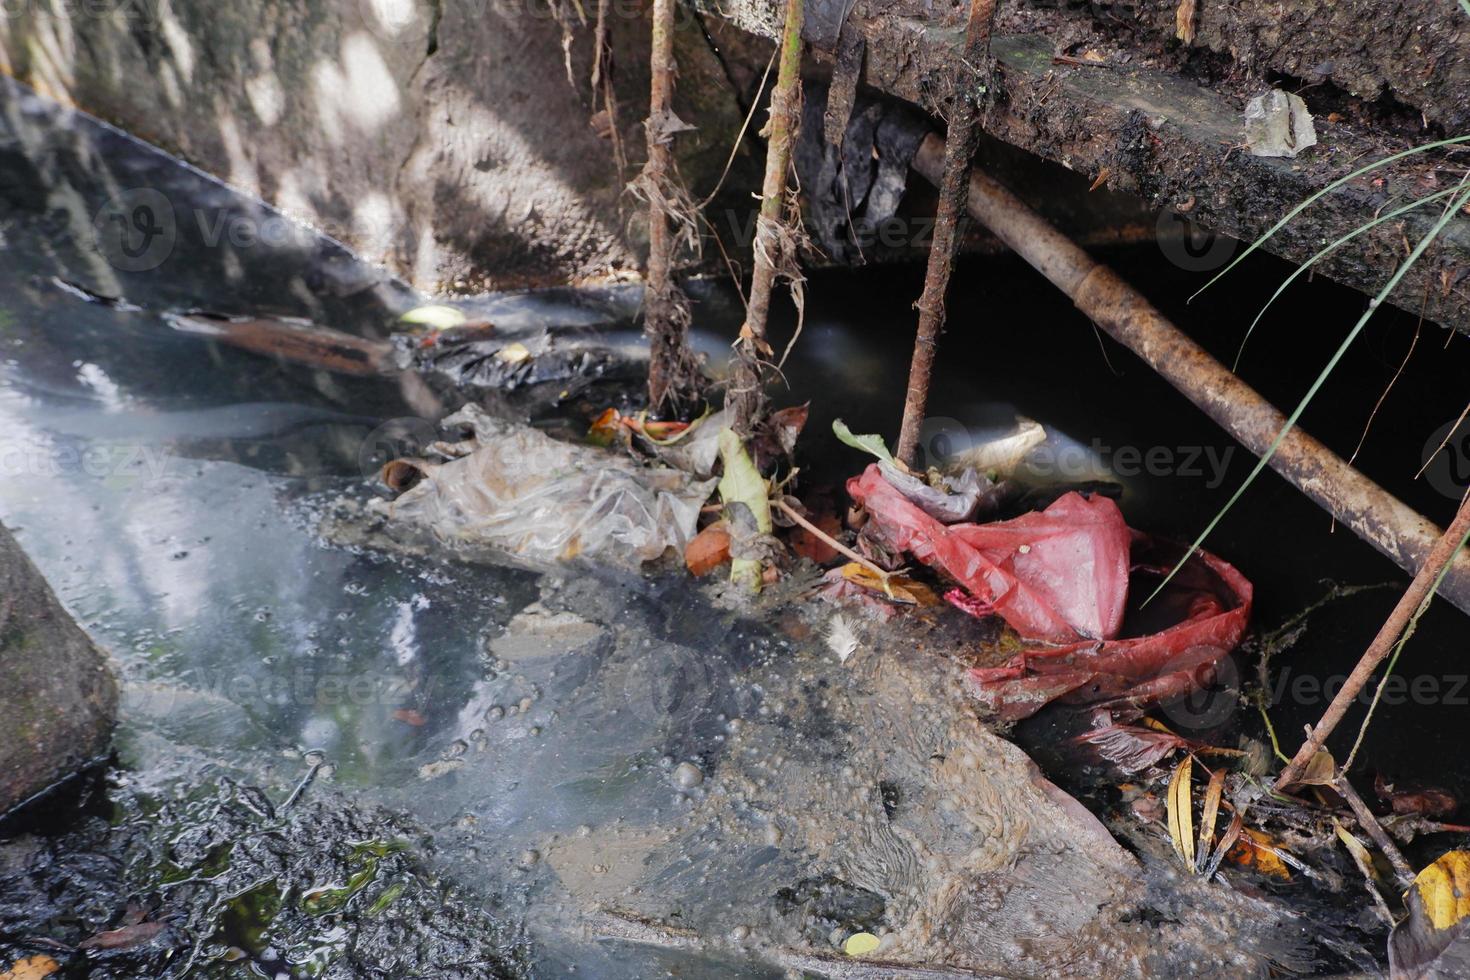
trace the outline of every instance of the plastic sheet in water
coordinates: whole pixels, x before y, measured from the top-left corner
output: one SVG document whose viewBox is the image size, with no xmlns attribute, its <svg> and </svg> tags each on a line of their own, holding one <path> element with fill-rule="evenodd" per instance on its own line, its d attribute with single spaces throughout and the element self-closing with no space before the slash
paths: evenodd
<svg viewBox="0 0 1470 980">
<path fill-rule="evenodd" d="M 435 443 L 431 449 L 443 460 L 399 459 L 385 465 L 382 478 L 392 489 L 406 488 L 395 500 L 382 504 L 389 519 L 420 524 L 446 542 L 489 547 L 532 562 L 551 562 L 585 556 L 624 565 L 655 560 L 671 548 L 681 552 L 695 531 L 700 509 L 715 487 L 715 479 L 700 480 L 668 467 L 646 467 L 598 448 L 558 441 L 526 426 L 494 418 L 472 405 L 444 420 L 445 430 L 468 429 L 471 437 L 456 443 Z"/>
</svg>

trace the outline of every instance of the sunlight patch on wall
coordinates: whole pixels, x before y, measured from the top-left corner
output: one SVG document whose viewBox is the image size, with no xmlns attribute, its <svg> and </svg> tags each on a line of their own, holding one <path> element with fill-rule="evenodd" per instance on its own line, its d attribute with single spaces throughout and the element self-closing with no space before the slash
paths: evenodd
<svg viewBox="0 0 1470 980">
<path fill-rule="evenodd" d="M 341 44 L 341 66 L 328 61 L 318 65 L 313 71 L 314 89 L 322 127 L 333 143 L 342 143 L 344 122 L 361 132 L 372 133 L 398 114 L 400 103 L 399 86 L 370 35 L 359 32 L 348 37 Z"/>
</svg>

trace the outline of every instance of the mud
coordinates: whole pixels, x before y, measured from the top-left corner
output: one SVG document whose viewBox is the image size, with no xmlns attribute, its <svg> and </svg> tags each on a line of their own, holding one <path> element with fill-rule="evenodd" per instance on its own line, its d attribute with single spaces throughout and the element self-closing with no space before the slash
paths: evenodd
<svg viewBox="0 0 1470 980">
<path fill-rule="evenodd" d="M 526 846 L 500 859 L 526 868 L 542 901 L 596 936 L 658 948 L 713 950 L 817 970 L 858 930 L 881 937 L 876 959 L 887 965 L 999 975 L 1172 975 L 1196 969 L 1217 972 L 1304 971 L 1337 955 L 1316 943 L 1317 926 L 1275 901 L 1175 873 L 1164 854 L 1126 851 L 1083 806 L 1048 782 L 1023 752 L 982 725 L 964 678 L 966 665 L 1004 656 L 998 631 L 947 609 L 879 624 L 858 607 L 838 611 L 808 595 L 815 575 L 799 572 L 749 608 L 723 590 L 644 593 L 581 572 L 563 581 L 545 578 L 539 603 L 516 617 L 490 647 L 504 693 L 476 696 L 460 714 L 465 751 L 426 775 L 448 812 L 477 796 L 513 810 L 502 738 L 531 739 L 515 750 L 543 786 L 539 806 L 554 818 Z M 649 670 L 659 674 L 649 705 L 640 697 L 626 703 L 631 717 L 605 717 L 599 725 L 607 759 L 602 779 L 565 784 L 565 762 L 591 709 L 643 688 Z M 856 637 L 856 650 L 843 660 L 826 643 L 830 630 Z M 375 532 L 349 538 L 355 547 L 399 547 Z M 714 633 L 724 637 L 718 646 L 695 652 Z"/>
</svg>

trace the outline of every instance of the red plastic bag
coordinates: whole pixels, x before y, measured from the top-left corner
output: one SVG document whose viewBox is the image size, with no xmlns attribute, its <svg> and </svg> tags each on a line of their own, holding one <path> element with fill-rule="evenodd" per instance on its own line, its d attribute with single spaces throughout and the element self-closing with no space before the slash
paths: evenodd
<svg viewBox="0 0 1470 980">
<path fill-rule="evenodd" d="M 1117 506 L 1110 499 L 1069 493 L 1044 510 L 999 523 L 945 525 L 924 513 L 887 481 L 876 464 L 848 483 L 848 493 L 868 510 L 887 544 L 945 572 L 970 594 L 1004 618 L 1024 637 L 1058 643 L 1116 636 L 1121 625 L 1127 593 L 1130 532 Z"/>
<path fill-rule="evenodd" d="M 1111 708 L 1122 717 L 1194 691 L 1212 679 L 1215 665 L 1240 643 L 1248 622 L 1253 590 L 1249 581 L 1228 563 L 1202 550 L 1183 566 L 1151 612 L 1170 621 L 1143 635 L 1120 639 L 1131 571 L 1157 576 L 1176 562 L 1180 550 L 1128 529 L 1115 504 L 1105 498 L 1067 494 L 1045 510 L 1002 523 L 944 525 L 929 517 L 886 482 L 876 465 L 848 483 L 849 493 L 867 509 L 881 539 L 944 572 L 966 590 L 946 597 L 966 611 L 994 611 L 1024 637 L 1059 645 L 1031 647 L 999 667 L 974 669 L 980 697 L 1003 721 L 1025 718 L 1053 700 Z"/>
</svg>

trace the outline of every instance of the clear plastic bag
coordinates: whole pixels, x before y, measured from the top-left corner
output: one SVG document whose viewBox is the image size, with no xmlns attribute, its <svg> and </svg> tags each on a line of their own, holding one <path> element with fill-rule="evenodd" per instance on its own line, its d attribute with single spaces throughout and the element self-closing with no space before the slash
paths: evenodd
<svg viewBox="0 0 1470 980">
<path fill-rule="evenodd" d="M 585 556 L 616 564 L 636 564 L 657 559 L 670 547 L 680 552 L 695 532 L 700 509 L 716 486 L 716 479 L 697 480 L 676 469 L 645 466 L 595 447 L 557 441 L 530 427 L 490 416 L 474 405 L 443 420 L 444 430 L 469 430 L 468 440 L 436 443 L 429 450 L 436 459 L 396 459 L 384 466 L 384 483 L 403 490 L 393 501 L 380 504 L 389 519 L 422 525 L 446 542 L 493 548 L 532 562 L 550 562 Z"/>
</svg>

